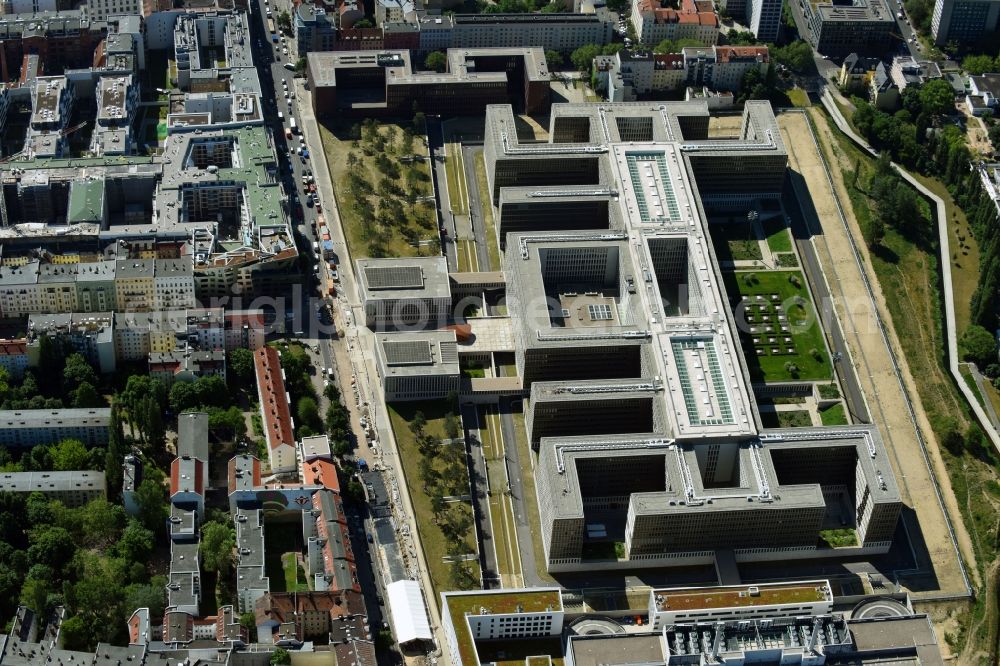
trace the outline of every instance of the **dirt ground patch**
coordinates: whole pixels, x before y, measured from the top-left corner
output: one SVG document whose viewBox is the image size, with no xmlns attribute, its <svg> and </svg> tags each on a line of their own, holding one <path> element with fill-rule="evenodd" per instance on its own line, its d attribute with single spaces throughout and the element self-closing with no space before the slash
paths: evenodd
<svg viewBox="0 0 1000 666">
<path fill-rule="evenodd" d="M 779 122 L 789 154 L 790 168 L 802 177 L 794 182 L 800 187 L 806 187 L 822 227 L 820 233 L 814 228 L 814 242 L 835 302 L 834 306 L 842 325 L 870 412 L 886 444 L 904 502 L 915 511 L 941 592 L 963 593 L 964 586 L 958 560 L 949 535 L 945 518 L 935 497 L 933 483 L 938 483 L 958 536 L 960 548 L 968 563 L 976 562 L 970 537 L 964 527 L 945 467 L 923 410 L 916 403 L 918 423 L 927 441 L 934 472 L 933 476 L 926 466 L 886 347 L 881 336 L 871 301 L 867 298 L 862 275 L 854 258 L 847 230 L 841 222 L 834 197 L 805 116 L 797 113 L 781 115 Z M 851 210 L 848 197 L 838 169 L 833 169 L 834 182 L 854 238 L 861 239 L 860 230 Z M 824 118 L 818 114 L 815 119 L 820 141 L 829 155 L 840 154 Z M 892 322 L 877 280 L 873 282 L 877 306 L 886 324 Z M 910 395 L 918 395 L 905 358 L 900 353 L 899 358 L 906 388 Z M 863 252 L 867 275 L 875 275 L 867 252 Z M 896 350 L 901 348 L 890 325 L 890 341 Z"/>
</svg>

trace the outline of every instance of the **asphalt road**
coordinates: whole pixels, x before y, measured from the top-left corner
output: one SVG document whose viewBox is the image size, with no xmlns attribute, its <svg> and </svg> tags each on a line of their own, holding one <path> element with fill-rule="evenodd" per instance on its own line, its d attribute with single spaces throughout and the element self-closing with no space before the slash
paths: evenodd
<svg viewBox="0 0 1000 666">
<path fill-rule="evenodd" d="M 317 241 L 316 220 L 319 213 L 315 206 L 304 206 L 302 176 L 312 168 L 311 161 L 291 152 L 300 146 L 301 124 L 291 140 L 285 140 L 284 129 L 298 113 L 293 99 L 286 99 L 286 86 L 290 96 L 294 94 L 294 73 L 283 66 L 290 58 L 282 53 L 282 44 L 273 45 L 268 31 L 264 0 L 256 0 L 251 5 L 250 28 L 258 74 L 262 89 L 262 101 L 266 127 L 270 130 L 277 154 L 282 187 L 288 195 L 287 211 L 293 219 L 297 245 L 304 260 L 305 289 L 295 290 L 292 307 L 294 318 L 288 322 L 292 332 L 303 331 L 303 341 L 309 348 L 315 365 L 319 366 L 313 380 L 318 393 L 322 396 L 324 368 L 333 368 L 339 377 L 341 372 L 330 346 L 335 340 L 331 327 L 320 325 L 317 308 L 329 301 L 316 297 L 326 292 L 320 289 L 321 278 L 314 268 L 319 260 L 313 253 L 312 243 Z M 387 618 L 383 605 L 384 595 L 377 554 L 370 551 L 364 527 L 367 507 L 345 507 L 350 525 L 351 545 L 355 558 L 358 580 L 365 598 L 372 633 L 377 633 Z M 343 401 L 351 401 L 352 395 L 342 389 L 346 382 L 340 381 Z M 363 436 L 357 438 L 363 453 L 368 450 Z M 322 149 L 318 145 L 316 155 L 322 159 Z M 391 654 L 381 655 L 390 664 Z M 315 344 L 318 353 L 311 351 Z M 279 110 L 284 117 L 278 118 Z"/>
<path fill-rule="evenodd" d="M 448 262 L 449 271 L 458 271 L 457 248 L 453 240 L 458 238 L 457 230 L 450 200 L 451 193 L 447 190 L 447 177 L 443 129 L 440 118 L 427 118 L 427 126 L 428 148 L 431 161 L 431 170 L 434 181 L 438 214 L 438 218 L 446 231 L 441 238 L 443 250 Z"/>
<path fill-rule="evenodd" d="M 475 167 L 475 158 L 477 153 L 482 151 L 482 144 L 468 144 L 462 143 L 464 169 L 468 186 L 469 212 L 473 230 L 480 271 L 499 270 L 499 266 L 491 266 L 487 242 L 485 222 L 482 218 L 480 202 L 480 196 L 490 197 L 488 193 L 482 194 L 478 191 L 478 184 Z"/>
<path fill-rule="evenodd" d="M 529 587 L 547 584 L 536 575 L 537 567 L 532 543 L 541 536 L 532 533 L 525 504 L 524 485 L 521 476 L 520 454 L 517 442 L 515 425 L 512 417 L 510 400 L 501 400 L 499 406 L 502 435 L 506 443 L 505 450 L 505 464 L 507 465 L 517 538 L 519 546 L 524 584 Z"/>
<path fill-rule="evenodd" d="M 476 407 L 469 402 L 461 407 L 462 420 L 464 424 L 473 497 L 474 518 L 477 524 L 477 533 L 484 589 L 500 588 L 499 568 L 496 555 L 489 506 L 489 496 L 487 492 L 487 471 L 483 454 L 480 430 L 486 424 L 480 424 Z"/>
</svg>

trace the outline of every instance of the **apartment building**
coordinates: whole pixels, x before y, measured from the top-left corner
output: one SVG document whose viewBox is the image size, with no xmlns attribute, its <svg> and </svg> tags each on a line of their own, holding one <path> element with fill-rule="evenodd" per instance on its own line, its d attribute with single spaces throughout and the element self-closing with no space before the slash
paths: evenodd
<svg viewBox="0 0 1000 666">
<path fill-rule="evenodd" d="M 95 499 L 102 499 L 106 497 L 106 482 L 104 473 L 97 471 L 37 471 L 35 472 L 0 472 L 0 492 L 22 494 L 41 493 L 51 500 L 57 500 L 69 507 L 80 507 Z"/>
<path fill-rule="evenodd" d="M 253 612 L 258 601 L 267 595 L 270 589 L 269 579 L 265 573 L 264 522 L 264 512 L 258 508 L 241 507 L 232 510 L 236 533 L 237 556 L 236 565 L 238 611 L 242 613 Z"/>
<path fill-rule="evenodd" d="M 805 37 L 819 53 L 833 57 L 846 56 L 852 53 L 881 57 L 897 28 L 893 11 L 885 0 L 852 0 L 852 3 L 816 2 L 807 1 L 802 3 L 803 13 L 807 23 L 807 33 Z"/>
<path fill-rule="evenodd" d="M 932 16 L 931 32 L 936 46 L 943 46 L 952 41 L 964 46 L 983 47 L 995 44 L 1000 35 L 1000 0 L 936 0 Z"/>
<path fill-rule="evenodd" d="M 0 410 L 0 445 L 13 448 L 30 447 L 42 444 L 54 444 L 66 439 L 77 439 L 89 447 L 106 446 L 108 439 L 108 426 L 110 419 L 110 408 L 65 408 L 55 410 L 44 409 L 32 410 Z"/>
<path fill-rule="evenodd" d="M 360 588 L 347 520 L 339 494 L 331 490 L 323 489 L 313 494 L 312 511 L 302 512 L 303 539 L 306 546 L 306 573 L 312 580 L 312 589 L 319 591 L 341 591 L 352 590 L 360 592 Z"/>
<path fill-rule="evenodd" d="M 443 257 L 364 259 L 357 260 L 357 273 L 360 277 L 361 297 L 365 312 L 365 325 L 374 330 L 416 330 L 438 326 L 451 316 L 451 298 L 447 264 Z"/>
<path fill-rule="evenodd" d="M 98 80 L 96 93 L 98 106 L 97 125 L 92 134 L 91 152 L 98 155 L 127 155 L 134 151 L 134 139 L 132 129 L 140 99 L 139 83 L 131 73 L 121 76 L 103 76 Z"/>
<path fill-rule="evenodd" d="M 29 364 L 29 360 L 27 344 L 27 340 L 23 339 L 19 340 L 0 339 L 0 367 L 6 372 L 8 376 L 14 379 L 20 379 L 23 375 Z"/>
<path fill-rule="evenodd" d="M 636 101 L 640 95 L 675 90 L 683 86 L 704 87 L 720 91 L 739 92 L 744 77 L 750 70 L 757 70 L 765 74 L 770 61 L 768 47 L 764 46 L 685 47 L 681 53 L 660 54 L 623 50 L 613 56 L 600 56 L 594 60 L 594 72 L 599 87 L 611 102 Z"/>
<path fill-rule="evenodd" d="M 126 15 L 143 15 L 144 11 L 144 6 L 142 0 L 88 0 L 84 6 L 87 16 L 91 19 L 97 21 L 103 21 L 113 16 Z"/>
<path fill-rule="evenodd" d="M 68 126 L 75 97 L 75 85 L 65 76 L 44 76 L 35 78 L 32 84 L 31 95 L 32 111 L 25 146 L 23 152 L 32 157 L 49 158 L 63 156 L 68 150 L 68 141 L 63 132 Z"/>
<path fill-rule="evenodd" d="M 30 365 L 37 365 L 41 337 L 56 338 L 69 343 L 75 352 L 79 353 L 94 367 L 104 375 L 115 371 L 118 358 L 116 353 L 113 334 L 114 328 L 114 315 L 109 312 L 89 312 L 85 313 L 45 314 L 29 315 L 26 342 Z"/>
<path fill-rule="evenodd" d="M 258 396 L 268 449 L 269 464 L 272 474 L 278 474 L 294 471 L 296 467 L 295 441 L 293 435 L 294 427 L 290 410 L 290 399 L 284 385 L 284 375 L 277 350 L 266 346 L 255 351 L 254 356 Z"/>
<path fill-rule="evenodd" d="M 337 49 L 337 27 L 334 16 L 330 15 L 323 9 L 313 4 L 302 2 L 296 8 L 293 15 L 293 29 L 296 35 L 296 49 L 299 57 L 305 57 L 307 53 L 315 51 L 333 51 Z"/>
<path fill-rule="evenodd" d="M 640 42 L 651 47 L 665 40 L 677 41 L 683 39 L 696 40 L 705 45 L 715 45 L 718 41 L 719 20 L 712 3 L 704 0 L 681 0 L 679 9 L 661 6 L 659 0 L 632 0 L 632 10 L 630 19 Z"/>
<path fill-rule="evenodd" d="M 316 591 L 292 593 L 268 593 L 257 601 L 255 609 L 259 643 L 272 643 L 278 646 L 298 647 L 304 642 L 311 639 L 321 640 L 332 645 L 348 643 L 356 639 L 371 640 L 371 630 L 368 624 L 366 608 L 363 595 L 359 591 L 349 590 L 339 591 Z"/>
</svg>

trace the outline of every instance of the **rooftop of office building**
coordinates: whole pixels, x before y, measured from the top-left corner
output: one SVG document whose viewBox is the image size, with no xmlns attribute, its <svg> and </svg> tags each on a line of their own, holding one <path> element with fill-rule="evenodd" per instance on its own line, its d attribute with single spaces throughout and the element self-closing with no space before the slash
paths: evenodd
<svg viewBox="0 0 1000 666">
<path fill-rule="evenodd" d="M 883 0 L 853 0 L 847 3 L 834 2 L 830 0 L 809 0 L 808 6 L 818 13 L 823 21 L 836 22 L 875 21 L 890 23 L 895 23 L 895 17 L 889 5 Z"/>
<path fill-rule="evenodd" d="M 498 591 L 485 593 L 471 592 L 442 592 L 443 613 L 447 613 L 454 628 L 463 664 L 487 663 L 491 661 L 478 654 L 477 644 L 470 631 L 466 616 L 511 615 L 530 613 L 561 612 L 563 608 L 561 591 L 557 588 L 535 588 Z M 507 641 L 510 648 L 514 649 L 516 641 Z"/>
<path fill-rule="evenodd" d="M 404 376 L 453 375 L 460 373 L 456 335 L 453 330 L 403 333 L 381 333 L 376 335 L 376 347 L 379 363 L 383 366 L 385 377 Z"/>
<path fill-rule="evenodd" d="M 376 259 L 361 259 L 356 262 L 361 279 L 362 295 L 365 300 L 384 299 L 425 299 L 450 298 L 447 263 L 444 257 L 416 257 L 410 258 Z"/>
<path fill-rule="evenodd" d="M 648 469 L 650 465 L 663 470 L 663 476 L 653 475 L 634 489 L 622 489 L 622 493 L 630 496 L 630 511 L 639 514 L 754 511 L 763 507 L 823 507 L 826 501 L 817 482 L 785 482 L 783 463 L 789 454 L 805 454 L 822 449 L 839 449 L 845 459 L 852 462 L 849 478 L 841 479 L 840 483 L 864 482 L 875 503 L 899 502 L 900 497 L 885 449 L 876 429 L 870 426 L 857 426 L 849 428 L 819 428 L 763 432 L 759 438 L 739 442 L 728 479 L 707 478 L 708 469 L 697 454 L 697 446 L 680 444 L 660 434 L 559 437 L 542 437 L 535 480 L 546 486 L 555 516 L 579 516 L 585 514 L 584 495 L 596 491 L 582 486 L 577 466 L 592 466 L 611 459 L 629 460 Z"/>
<path fill-rule="evenodd" d="M 690 588 L 654 589 L 650 592 L 651 598 L 651 608 L 661 612 L 672 611 L 676 612 L 715 609 L 728 609 L 737 608 L 746 609 L 779 605 L 797 605 L 827 602 L 832 603 L 833 597 L 828 581 L 819 580 L 798 582 L 732 586 Z"/>
</svg>

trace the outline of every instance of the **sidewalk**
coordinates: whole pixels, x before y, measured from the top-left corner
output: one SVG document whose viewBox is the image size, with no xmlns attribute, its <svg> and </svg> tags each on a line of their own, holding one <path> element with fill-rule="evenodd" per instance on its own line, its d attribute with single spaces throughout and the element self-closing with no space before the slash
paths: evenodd
<svg viewBox="0 0 1000 666">
<path fill-rule="evenodd" d="M 351 314 L 349 318 L 336 305 L 332 311 L 345 335 L 332 345 L 340 369 L 350 368 L 356 377 L 360 405 L 353 406 L 352 421 L 361 442 L 365 436 L 356 419 L 365 405 L 371 406 L 367 413 L 375 425 L 377 443 L 381 443 L 379 450 L 395 481 L 392 485 L 400 490 L 393 498 L 394 515 L 398 525 L 405 526 L 409 539 L 402 538 L 400 543 L 410 545 L 403 552 L 415 557 L 421 583 L 441 657 L 439 662 L 448 662 L 438 605 L 430 579 L 414 518 L 415 514 L 411 505 L 394 436 L 382 392 L 372 385 L 371 377 L 378 377 L 369 367 L 369 360 L 374 358 L 367 346 L 374 343 L 374 335 L 356 324 L 363 315 L 354 269 L 354 259 L 350 254 L 343 232 L 336 198 L 324 150 L 319 126 L 312 109 L 311 94 L 305 87 L 302 79 L 295 78 L 296 100 L 301 127 L 311 154 L 316 157 L 311 162 L 326 220 L 339 258 L 340 294 Z M 352 401 L 346 398 L 354 393 L 341 391 L 350 410 Z M 338 375 L 343 385 L 347 375 L 341 371 Z M 343 340 L 347 340 L 347 351 L 344 350 Z"/>
</svg>

